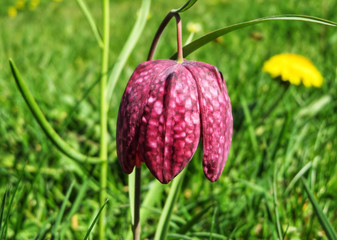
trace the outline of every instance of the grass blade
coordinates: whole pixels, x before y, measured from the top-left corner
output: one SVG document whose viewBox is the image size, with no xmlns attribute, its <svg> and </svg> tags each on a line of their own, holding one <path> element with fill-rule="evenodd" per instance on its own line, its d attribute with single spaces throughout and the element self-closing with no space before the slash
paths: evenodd
<svg viewBox="0 0 337 240">
<path fill-rule="evenodd" d="M 183 5 L 183 6 L 178 9 L 173 10 L 173 12 L 180 13 L 178 12 L 183 12 L 187 10 L 194 5 L 197 1 L 198 0 L 190 0 Z"/>
<path fill-rule="evenodd" d="M 167 234 L 170 220 L 172 213 L 174 205 L 177 199 L 180 192 L 181 187 L 186 171 L 187 168 L 185 168 L 173 181 L 167 200 L 166 200 L 164 208 L 159 221 L 155 235 L 155 240 L 159 240 L 166 239 Z"/>
<path fill-rule="evenodd" d="M 107 102 L 110 103 L 112 99 L 114 89 L 121 72 L 127 60 L 135 46 L 144 28 L 149 11 L 151 2 L 151 0 L 143 0 L 142 3 L 139 16 L 121 52 L 116 61 L 108 80 L 107 87 L 106 92 L 107 90 Z"/>
<path fill-rule="evenodd" d="M 327 237 L 331 240 L 335 240 L 337 239 L 337 235 L 335 231 L 331 225 L 329 221 L 322 211 L 318 203 L 313 194 L 308 187 L 303 178 L 302 179 L 302 183 L 310 201 L 312 204 L 314 208 L 314 210 L 317 216 L 322 227 L 325 232 Z"/>
<path fill-rule="evenodd" d="M 184 234 L 188 232 L 193 226 L 194 224 L 198 223 L 203 215 L 207 213 L 212 206 L 208 206 L 202 210 L 197 214 L 189 221 L 181 227 L 178 231 L 179 234 Z"/>
<path fill-rule="evenodd" d="M 337 23 L 324 19 L 311 16 L 299 15 L 280 15 L 274 16 L 265 17 L 244 22 L 225 27 L 214 31 L 207 34 L 199 38 L 187 45 L 183 48 L 184 56 L 185 57 L 187 56 L 204 45 L 212 41 L 217 38 L 230 32 L 244 28 L 253 25 L 269 21 L 289 20 L 296 21 L 301 21 L 315 23 L 335 27 L 337 27 Z M 177 59 L 177 54 L 176 52 L 170 59 Z"/>
<path fill-rule="evenodd" d="M 100 48 L 103 48 L 103 42 L 102 37 L 100 34 L 98 30 L 98 28 L 91 14 L 84 1 L 82 0 L 77 0 L 77 2 L 82 11 L 86 18 L 89 24 L 96 39 Z"/>
<path fill-rule="evenodd" d="M 61 236 L 63 235 L 65 231 L 68 227 L 70 225 L 72 216 L 77 212 L 84 198 L 88 188 L 89 183 L 91 180 L 91 179 L 89 176 L 88 179 L 87 177 L 79 190 L 78 194 L 72 206 L 66 219 L 63 227 L 62 228 Z M 62 237 L 61 238 L 62 240 Z"/>
<path fill-rule="evenodd" d="M 276 167 L 275 169 L 273 183 L 273 201 L 275 214 L 276 226 L 278 237 L 279 240 L 284 239 L 283 237 L 283 233 L 280 221 L 280 218 L 278 210 L 277 197 L 276 180 Z"/>
<path fill-rule="evenodd" d="M 11 211 L 11 209 L 14 199 L 15 196 L 21 182 L 21 178 L 16 185 L 16 186 L 13 193 L 9 203 L 8 208 L 3 227 L 1 227 L 2 219 L 3 209 L 4 211 L 3 206 L 1 206 L 0 215 L 0 239 L 6 239 L 7 231 L 7 226 L 9 218 Z M 7 191 L 8 192 L 6 189 L 5 195 Z"/>
<path fill-rule="evenodd" d="M 290 182 L 285 191 L 284 194 L 287 195 L 292 188 L 299 179 L 311 168 L 312 164 L 312 162 L 310 162 L 306 164 L 295 176 Z"/>
<path fill-rule="evenodd" d="M 96 163 L 102 162 L 99 158 L 86 156 L 80 153 L 65 142 L 56 132 L 49 123 L 39 107 L 24 81 L 23 80 L 12 59 L 9 60 L 9 61 L 13 77 L 14 77 L 17 86 L 20 92 L 33 115 L 36 120 L 46 135 L 59 150 L 64 154 L 70 158 L 81 162 Z"/>
<path fill-rule="evenodd" d="M 2 236 L 5 228 L 5 224 L 6 223 L 2 224 L 3 220 L 3 218 L 5 210 L 5 205 L 8 193 L 8 188 L 6 188 L 2 201 L 1 205 L 0 214 L 0 229 L 1 237 L 0 239 L 2 239 Z"/>
<path fill-rule="evenodd" d="M 194 238 L 186 236 L 187 235 L 179 234 L 168 234 L 168 239 L 172 239 L 187 240 L 194 240 Z"/>
<path fill-rule="evenodd" d="M 211 228 L 210 237 L 209 235 L 209 240 L 212 240 L 213 238 L 212 236 L 214 231 L 215 221 L 216 223 L 216 218 L 218 210 L 218 209 L 219 208 L 215 207 L 212 219 Z"/>
<path fill-rule="evenodd" d="M 203 238 L 208 238 L 211 234 L 212 236 L 213 239 L 218 239 L 227 240 L 228 238 L 219 234 L 213 233 L 212 234 L 209 232 L 194 232 L 196 233 L 191 233 L 190 236 L 198 237 Z"/>
<path fill-rule="evenodd" d="M 65 209 L 66 205 L 68 201 L 73 188 L 75 182 L 72 182 L 72 183 L 69 188 L 66 194 L 65 199 L 64 199 L 60 210 L 55 224 L 52 232 L 52 236 L 51 239 L 55 239 L 58 228 L 59 224 L 60 226 L 61 220 L 62 219 Z"/>
<path fill-rule="evenodd" d="M 84 238 L 84 240 L 87 240 L 90 234 L 98 219 L 100 215 L 100 214 L 109 200 L 107 199 L 103 205 L 101 207 L 99 211 L 93 221 L 90 225 L 88 230 Z"/>
</svg>

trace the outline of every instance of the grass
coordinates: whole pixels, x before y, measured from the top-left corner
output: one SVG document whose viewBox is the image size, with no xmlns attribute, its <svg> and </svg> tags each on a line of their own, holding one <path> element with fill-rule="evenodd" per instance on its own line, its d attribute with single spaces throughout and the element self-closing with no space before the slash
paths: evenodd
<svg viewBox="0 0 337 240">
<path fill-rule="evenodd" d="M 169 227 L 169 239 L 239 239 L 276 239 L 281 235 L 288 239 L 328 239 L 325 234 L 300 178 L 305 177 L 308 188 L 315 196 L 322 210 L 334 229 L 337 229 L 337 180 L 336 176 L 337 142 L 337 101 L 337 67 L 337 29 L 307 23 L 293 22 L 270 22 L 250 27 L 227 35 L 191 54 L 187 59 L 207 62 L 218 67 L 224 75 L 233 107 L 235 125 L 232 147 L 223 174 L 216 183 L 211 183 L 203 176 L 200 150 L 188 166 L 180 194 L 174 207 Z M 47 139 L 33 118 L 15 86 L 8 63 L 8 58 L 12 57 L 42 110 L 55 129 L 73 146 L 82 152 L 97 156 L 99 149 L 99 88 L 97 84 L 72 115 L 73 109 L 99 77 L 100 56 L 95 37 L 75 1 L 50 2 L 44 1 L 33 11 L 23 10 L 13 19 L 8 18 L 6 10 L 11 2 L 7 1 L 0 8 L 0 170 L 1 227 L 5 227 L 8 239 L 50 239 L 55 231 L 57 239 L 83 239 L 101 207 L 99 203 L 99 166 L 79 164 L 60 154 Z M 183 1 L 168 1 L 160 0 L 151 2 L 151 15 L 143 34 L 127 63 L 117 83 L 109 114 L 109 144 L 108 203 L 104 206 L 107 212 L 106 235 L 108 239 L 126 238 L 131 228 L 127 183 L 128 176 L 122 172 L 117 160 L 115 145 L 116 118 L 120 99 L 127 81 L 135 67 L 146 58 L 155 30 L 168 10 L 181 6 Z M 304 14 L 325 18 L 337 22 L 336 9 L 337 1 L 306 1 L 244 0 L 230 1 L 211 0 L 199 1 L 188 11 L 182 14 L 183 28 L 183 39 L 188 39 L 186 24 L 190 21 L 202 23 L 203 29 L 197 36 L 224 26 L 265 16 L 288 13 Z M 303 55 L 311 59 L 326 79 L 321 89 L 291 86 L 273 112 L 262 121 L 263 116 L 281 92 L 279 83 L 261 71 L 263 62 L 271 56 L 283 52 L 291 52 Z M 132 1 L 111 1 L 111 36 L 110 57 L 110 70 L 135 22 L 139 5 Z M 163 185 L 163 192 L 149 208 L 143 207 L 149 217 L 142 225 L 142 237 L 152 239 L 169 190 L 170 185 Z M 174 26 L 170 23 L 159 44 L 156 58 L 169 58 L 175 51 L 176 47 Z M 142 200 L 151 189 L 153 177 L 143 166 L 142 177 Z M 96 21 L 101 22 L 100 4 L 95 1 L 87 1 Z M 95 237 L 98 229 L 94 227 L 91 234 Z M 194 226 L 187 228 L 186 224 L 191 222 Z M 197 222 L 194 216 L 200 216 Z"/>
</svg>

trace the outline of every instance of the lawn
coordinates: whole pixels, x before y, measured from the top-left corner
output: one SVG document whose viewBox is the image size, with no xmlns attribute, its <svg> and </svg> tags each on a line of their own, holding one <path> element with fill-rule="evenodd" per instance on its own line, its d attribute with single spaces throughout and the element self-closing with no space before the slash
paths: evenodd
<svg viewBox="0 0 337 240">
<path fill-rule="evenodd" d="M 202 150 L 200 146 L 188 166 L 169 224 L 168 239 L 271 239 L 319 239 L 329 239 L 305 190 L 305 185 L 316 199 L 321 210 L 334 229 L 337 229 L 337 53 L 337 28 L 306 22 L 282 21 L 270 21 L 232 32 L 212 41 L 185 58 L 216 65 L 224 76 L 233 109 L 234 126 L 232 144 L 224 170 L 219 180 L 213 183 L 207 180 L 202 169 Z M 100 164 L 79 163 L 62 154 L 46 136 L 28 108 L 16 86 L 8 61 L 11 57 L 41 109 L 56 132 L 75 149 L 91 156 L 99 156 L 100 146 L 100 75 L 101 53 L 96 40 L 82 11 L 75 1 L 52 1 L 42 0 L 33 6 L 33 0 L 22 1 L 26 4 L 10 17 L 8 10 L 16 1 L 5 0 L 0 7 L 0 202 L 0 234 L 7 231 L 7 239 L 83 239 L 100 208 Z M 143 32 L 120 74 L 109 105 L 108 122 L 108 158 L 106 219 L 104 229 L 107 239 L 126 239 L 131 230 L 128 178 L 119 165 L 116 150 L 116 126 L 119 104 L 128 80 L 138 64 L 146 60 L 151 42 L 161 21 L 170 10 L 184 4 L 184 0 L 175 1 L 157 0 L 151 2 L 150 13 Z M 189 36 L 187 23 L 199 23 L 202 27 L 193 39 L 219 28 L 261 17 L 282 14 L 310 15 L 337 22 L 337 0 L 280 1 L 272 0 L 200 0 L 186 12 L 181 13 L 184 43 Z M 325 78 L 321 88 L 290 85 L 286 90 L 279 80 L 262 71 L 263 64 L 272 56 L 281 53 L 295 53 L 309 58 Z M 110 26 L 109 71 L 112 69 L 139 13 L 141 1 L 116 1 L 110 2 Z M 157 188 L 150 205 L 143 204 L 142 239 L 153 239 L 159 219 L 172 184 L 160 185 L 143 164 L 141 197 L 143 201 L 152 188 Z M 170 58 L 176 51 L 176 29 L 172 21 L 165 30 L 156 52 L 155 59 Z M 87 4 L 100 29 L 102 24 L 102 7 L 99 1 L 87 0 Z M 98 226 L 94 226 L 90 238 L 98 239 Z"/>
</svg>

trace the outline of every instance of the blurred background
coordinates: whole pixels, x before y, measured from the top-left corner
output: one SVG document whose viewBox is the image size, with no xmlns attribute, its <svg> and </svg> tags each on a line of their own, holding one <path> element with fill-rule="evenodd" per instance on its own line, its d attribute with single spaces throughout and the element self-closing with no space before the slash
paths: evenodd
<svg viewBox="0 0 337 240">
<path fill-rule="evenodd" d="M 335 228 L 337 227 L 337 166 L 336 162 L 337 106 L 337 28 L 310 23 L 285 21 L 274 21 L 260 24 L 224 35 L 191 54 L 186 59 L 205 62 L 217 66 L 224 76 L 233 108 L 234 120 L 233 142 L 223 174 L 217 182 L 211 183 L 204 177 L 201 161 L 202 153 L 199 149 L 189 165 L 180 196 L 170 226 L 170 233 L 177 233 L 181 227 L 203 210 L 208 208 L 184 235 L 193 239 L 209 239 L 209 232 L 214 233 L 213 239 L 277 239 L 277 221 L 286 239 L 327 239 L 301 183 L 296 176 L 302 176 L 317 199 L 324 213 Z M 99 169 L 94 165 L 81 165 L 60 154 L 44 134 L 28 109 L 15 84 L 9 68 L 8 59 L 12 58 L 45 115 L 59 134 L 71 145 L 83 153 L 97 156 L 99 149 L 99 77 L 101 55 L 95 39 L 87 22 L 76 1 L 54 0 L 1 0 L 0 10 L 0 199 L 9 188 L 9 197 L 14 196 L 8 228 L 8 239 L 41 239 L 48 238 L 69 185 L 75 180 L 75 185 L 64 215 L 60 230 L 63 239 L 82 239 L 99 207 Z M 116 119 L 120 100 L 128 80 L 136 66 L 146 59 L 155 31 L 168 11 L 182 5 L 185 1 L 152 0 L 150 13 L 143 33 L 125 66 L 117 83 L 109 114 L 109 161 L 108 192 L 109 196 L 107 230 L 109 239 L 124 239 L 130 229 L 130 215 L 128 205 L 127 175 L 122 172 L 117 159 L 115 145 Z M 183 42 L 191 35 L 186 25 L 190 23 L 200 24 L 201 28 L 194 34 L 194 39 L 219 28 L 265 16 L 284 14 L 296 14 L 316 16 L 337 22 L 337 0 L 282 1 L 272 0 L 200 0 L 189 10 L 181 14 L 183 26 Z M 284 86 L 262 71 L 263 63 L 273 55 L 288 52 L 302 55 L 311 60 L 324 77 L 324 82 L 321 88 L 290 86 L 282 96 Z M 137 18 L 140 1 L 111 0 L 111 22 L 110 67 L 112 68 Z M 169 58 L 176 50 L 176 32 L 173 20 L 164 33 L 154 58 Z M 163 190 L 146 225 L 142 226 L 143 237 L 151 239 L 170 185 L 164 185 Z M 87 4 L 101 27 L 101 5 L 99 1 L 88 0 Z M 154 178 L 144 166 L 143 177 L 143 195 L 148 191 Z M 84 194 L 75 213 L 70 211 L 78 194 Z M 84 192 L 80 192 L 84 184 L 88 184 Z M 277 102 L 276 107 L 267 112 Z"/>
</svg>

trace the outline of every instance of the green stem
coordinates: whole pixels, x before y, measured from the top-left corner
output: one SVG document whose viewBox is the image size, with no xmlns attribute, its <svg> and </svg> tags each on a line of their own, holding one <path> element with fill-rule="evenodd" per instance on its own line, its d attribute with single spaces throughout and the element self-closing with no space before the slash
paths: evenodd
<svg viewBox="0 0 337 240">
<path fill-rule="evenodd" d="M 107 95 L 106 87 L 107 83 L 108 62 L 109 40 L 109 22 L 110 18 L 109 13 L 109 0 L 103 0 L 103 42 L 102 57 L 101 74 L 100 97 L 100 159 L 107 159 L 101 163 L 100 186 L 100 203 L 101 207 L 105 202 L 107 197 L 106 187 L 107 189 L 107 170 L 108 166 L 107 157 L 107 114 L 108 112 Z M 105 240 L 105 227 L 106 209 L 104 208 L 101 213 L 99 219 L 99 240 Z"/>
<path fill-rule="evenodd" d="M 72 159 L 81 162 L 96 163 L 103 162 L 100 158 L 87 156 L 79 152 L 66 143 L 53 128 L 47 120 L 29 90 L 27 86 L 23 80 L 12 59 L 9 60 L 12 73 L 14 77 L 17 86 L 20 92 L 33 115 L 42 129 L 46 135 L 52 142 L 61 152 L 67 156 Z M 107 158 L 102 158 L 103 160 Z"/>
</svg>

